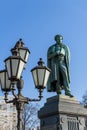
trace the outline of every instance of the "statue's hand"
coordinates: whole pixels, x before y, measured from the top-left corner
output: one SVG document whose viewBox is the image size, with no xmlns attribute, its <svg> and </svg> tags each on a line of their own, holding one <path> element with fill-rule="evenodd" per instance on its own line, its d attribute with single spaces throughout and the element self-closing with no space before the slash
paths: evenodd
<svg viewBox="0 0 87 130">
<path fill-rule="evenodd" d="M 59 54 L 56 53 L 51 53 L 53 54 L 48 55 L 48 59 L 49 59 L 53 58 Z"/>
</svg>

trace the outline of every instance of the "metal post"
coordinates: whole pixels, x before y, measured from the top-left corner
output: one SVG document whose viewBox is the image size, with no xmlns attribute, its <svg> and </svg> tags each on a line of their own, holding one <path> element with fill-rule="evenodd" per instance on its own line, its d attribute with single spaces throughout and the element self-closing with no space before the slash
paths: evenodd
<svg viewBox="0 0 87 130">
<path fill-rule="evenodd" d="M 17 120 L 18 118 L 17 125 L 17 130 L 23 130 L 22 123 L 22 115 L 24 106 L 24 102 L 18 101 L 20 102 L 16 102 L 17 115 Z"/>
</svg>

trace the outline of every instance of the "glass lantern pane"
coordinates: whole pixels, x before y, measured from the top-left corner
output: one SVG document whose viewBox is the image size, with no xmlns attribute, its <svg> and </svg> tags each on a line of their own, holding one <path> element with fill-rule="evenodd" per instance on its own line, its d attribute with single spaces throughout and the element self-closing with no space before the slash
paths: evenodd
<svg viewBox="0 0 87 130">
<path fill-rule="evenodd" d="M 5 88 L 5 81 L 4 83 L 5 79 L 5 74 L 6 73 L 2 72 L 0 74 L 0 81 L 2 89 Z"/>
<path fill-rule="evenodd" d="M 32 74 L 34 81 L 36 87 L 38 85 L 37 76 L 36 69 L 32 71 Z"/>
<path fill-rule="evenodd" d="M 29 52 L 27 51 L 26 53 L 25 62 L 27 62 L 29 56 Z"/>
<path fill-rule="evenodd" d="M 1 87 L 2 91 L 10 91 L 11 83 L 9 79 L 8 81 L 8 76 L 6 70 L 4 70 L 0 72 L 0 79 Z"/>
<path fill-rule="evenodd" d="M 38 81 L 39 85 L 38 83 L 39 86 L 43 86 L 44 79 L 45 73 L 45 69 L 37 69 L 38 75 Z"/>
<path fill-rule="evenodd" d="M 46 69 L 45 74 L 44 85 L 42 86 L 46 87 L 49 76 L 50 72 L 47 70 Z"/>
<path fill-rule="evenodd" d="M 17 71 L 18 67 L 18 64 L 19 60 L 17 59 L 11 59 L 12 63 L 12 77 L 15 77 L 18 70 Z"/>
<path fill-rule="evenodd" d="M 9 58 L 6 62 L 6 65 L 8 73 L 8 76 L 10 79 L 11 75 L 11 62 Z"/>
<path fill-rule="evenodd" d="M 26 51 L 22 49 L 19 49 L 20 55 L 23 60 L 25 59 L 25 55 Z"/>
<path fill-rule="evenodd" d="M 11 85 L 11 82 L 8 78 L 7 71 L 6 74 L 6 86 L 5 84 L 6 89 L 10 89 Z"/>
<path fill-rule="evenodd" d="M 20 79 L 22 71 L 23 71 L 23 69 L 25 62 L 24 63 L 21 59 L 19 62 L 19 63 L 17 75 L 17 79 Z"/>
</svg>

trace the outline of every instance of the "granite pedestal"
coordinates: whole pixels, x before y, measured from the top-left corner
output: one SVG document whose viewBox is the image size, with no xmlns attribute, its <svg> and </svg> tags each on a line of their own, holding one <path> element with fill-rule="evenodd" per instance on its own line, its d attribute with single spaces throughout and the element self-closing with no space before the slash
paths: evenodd
<svg viewBox="0 0 87 130">
<path fill-rule="evenodd" d="M 44 105 L 38 112 L 38 116 L 40 120 L 40 130 L 87 130 L 87 108 L 83 108 L 85 107 L 81 105 L 75 97 L 71 98 L 68 96 L 62 95 L 58 96 L 58 95 L 47 99 L 46 103 Z"/>
</svg>

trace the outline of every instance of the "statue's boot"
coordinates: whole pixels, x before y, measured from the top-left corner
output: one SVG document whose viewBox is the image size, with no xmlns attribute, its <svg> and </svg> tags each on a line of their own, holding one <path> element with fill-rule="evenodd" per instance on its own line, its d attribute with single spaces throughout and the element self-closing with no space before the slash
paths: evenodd
<svg viewBox="0 0 87 130">
<path fill-rule="evenodd" d="M 56 92 L 58 93 L 56 94 L 61 94 L 61 92 L 60 88 L 57 88 Z"/>
<path fill-rule="evenodd" d="M 69 92 L 65 92 L 65 95 L 72 97 L 75 97 Z"/>
</svg>

